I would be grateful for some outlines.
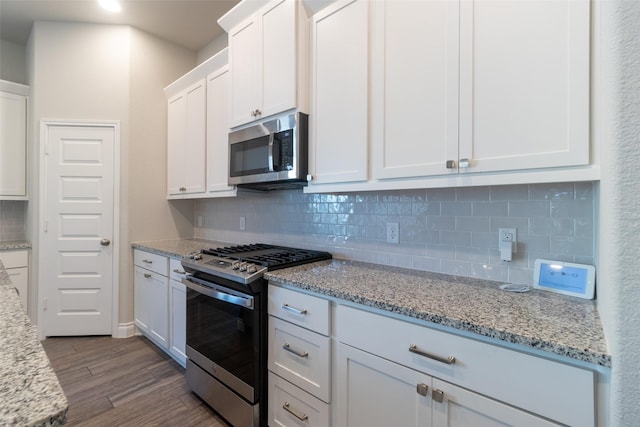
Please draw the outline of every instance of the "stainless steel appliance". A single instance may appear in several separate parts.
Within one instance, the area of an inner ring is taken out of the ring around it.
[[[260,190],[266,190],[296,188],[307,184],[308,160],[308,115],[299,112],[279,116],[229,134],[229,184],[244,188]]]
[[[182,281],[187,287],[187,336],[186,340],[187,368],[186,376],[189,387],[229,422],[236,427],[267,425],[267,337],[266,282],[263,278],[264,272],[332,258],[331,253],[261,244],[253,244],[204,250],[181,262],[188,274]]]

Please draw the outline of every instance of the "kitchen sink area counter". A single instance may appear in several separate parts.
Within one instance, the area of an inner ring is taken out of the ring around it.
[[[1,261],[0,264],[0,403],[0,425],[14,426],[59,426],[66,422],[68,403],[58,380],[38,339],[36,330],[25,313],[20,300]]]
[[[506,342],[605,367],[611,367],[611,357],[607,350],[601,322],[594,301],[574,298],[533,289],[524,293],[509,292],[498,289],[502,283],[476,279],[345,260],[331,260],[266,273],[265,278],[272,284],[292,287],[407,317]]]

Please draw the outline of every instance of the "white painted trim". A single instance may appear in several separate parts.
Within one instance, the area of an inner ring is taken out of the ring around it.
[[[37,219],[39,232],[38,241],[38,256],[37,319],[38,338],[45,339],[44,318],[41,314],[44,310],[44,300],[41,296],[46,295],[45,278],[44,272],[45,258],[44,250],[45,246],[44,220],[47,212],[47,172],[46,149],[48,141],[48,126],[83,126],[112,127],[114,131],[114,153],[113,174],[114,180],[113,209],[113,253],[112,276],[113,283],[112,292],[112,336],[119,337],[121,333],[119,321],[119,263],[120,223],[119,219],[120,201],[120,120],[66,120],[40,119],[40,174],[39,178],[40,194],[38,215]]]
[[[134,322],[133,321],[131,322],[118,324],[118,328],[117,330],[113,335],[114,338],[128,338],[133,336],[136,334],[136,330]]]

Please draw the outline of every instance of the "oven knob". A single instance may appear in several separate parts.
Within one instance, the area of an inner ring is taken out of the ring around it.
[[[241,263],[238,261],[234,261],[232,264],[232,270],[239,270],[240,268]]]
[[[202,255],[198,254],[195,254],[193,257],[193,259],[197,261],[202,259]]]
[[[255,273],[257,271],[257,267],[254,265],[249,265],[247,268],[247,272],[250,273]]]
[[[246,271],[247,271],[247,263],[241,263],[239,267],[239,271],[243,272]]]

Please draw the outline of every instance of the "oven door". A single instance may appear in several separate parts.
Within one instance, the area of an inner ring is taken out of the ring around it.
[[[187,323],[186,350],[188,358],[204,370],[251,403],[257,402],[260,378],[260,333],[261,329],[259,295],[249,295],[189,275],[182,281],[187,287]]]

